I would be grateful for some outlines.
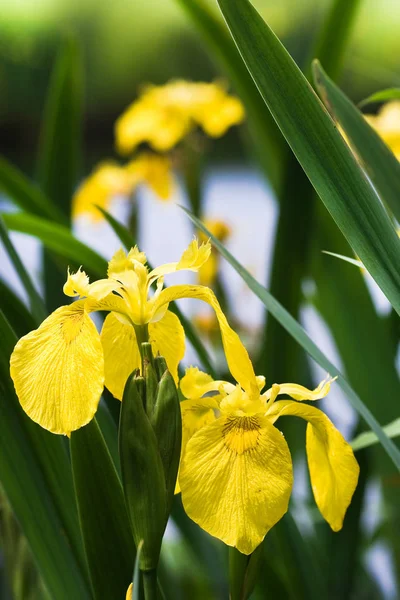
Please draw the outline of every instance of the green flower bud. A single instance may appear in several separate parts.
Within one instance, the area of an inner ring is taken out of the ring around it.
[[[133,374],[129,377],[125,387],[122,404],[119,432],[119,449],[124,492],[136,547],[143,539],[143,544],[140,560],[140,570],[151,570],[157,568],[162,539],[167,521],[166,502],[166,490],[164,470],[155,433],[145,410],[143,401],[140,391],[140,386],[144,383],[143,379]]]
[[[155,569],[158,562],[162,539],[170,511],[176,483],[181,449],[182,426],[178,392],[173,378],[169,372],[164,357],[153,358],[150,344],[142,343],[143,377],[134,374],[130,376],[126,384],[123,397],[120,422],[119,445],[123,485],[136,546],[143,539],[143,545],[140,560],[141,571]]]

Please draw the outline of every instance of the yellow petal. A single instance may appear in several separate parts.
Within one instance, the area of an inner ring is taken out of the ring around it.
[[[140,252],[137,246],[136,246],[130,250],[128,254],[121,248],[115,253],[111,259],[108,264],[108,269],[107,273],[108,277],[113,277],[118,279],[118,275],[126,271],[126,270],[133,269],[136,262],[140,262],[143,266],[147,260],[146,256],[144,252]]]
[[[359,468],[351,447],[325,414],[320,410],[312,406],[301,404],[291,401],[278,401],[273,404],[267,415],[274,422],[280,416],[292,415],[300,417],[308,421],[306,447],[312,487],[316,503],[322,515],[335,532],[342,528],[344,516],[349,505],[358,482]]]
[[[117,194],[128,194],[131,187],[131,176],[126,172],[124,168],[111,162],[104,162],[97,167],[94,171],[79,187],[73,198],[73,216],[75,217],[85,213],[95,221],[101,220],[103,217],[95,205],[108,209],[111,198]]]
[[[179,481],[181,487],[183,504],[188,516],[209,533],[218,538],[228,545],[236,547],[241,553],[249,555],[261,543],[269,529],[279,521],[287,510],[292,486],[292,467],[290,454],[286,442],[280,432],[270,424],[265,417],[257,415],[252,417],[222,417],[194,434],[188,442],[181,466]]]
[[[331,384],[337,378],[330,378],[329,376],[321,382],[316,389],[312,390],[300,385],[291,383],[279,384],[279,395],[284,394],[288,395],[298,401],[312,400],[314,401],[322,399],[329,393]],[[262,396],[268,399],[271,397],[272,391],[272,387]]]
[[[176,285],[163,290],[159,295],[154,305],[155,312],[163,306],[174,300],[181,298],[195,298],[203,301],[210,305],[214,310],[219,323],[226,358],[231,374],[250,395],[259,396],[258,385],[249,356],[238,335],[231,329],[226,318],[221,309],[217,299],[214,294],[209,288],[197,285]]]
[[[19,340],[11,357],[11,374],[19,400],[24,410],[32,420],[53,433],[68,434],[88,423],[95,414],[103,388],[104,376],[103,353],[97,329],[84,309],[84,301],[79,301],[71,305],[59,308],[48,317],[38,328]]]
[[[218,403],[217,398],[213,397],[211,398],[207,398],[192,400],[185,400],[180,403],[182,418],[182,431],[181,454],[181,461],[182,461],[185,451],[187,443],[195,433],[205,426],[213,422],[216,418],[215,411],[218,410]],[[175,494],[180,493],[179,476],[179,472],[178,475],[175,490]]]
[[[126,600],[132,600],[133,594],[133,583],[131,583],[128,588],[126,595]]]
[[[105,385],[115,398],[122,400],[125,384],[130,374],[141,366],[141,360],[134,327],[120,321],[115,314],[111,313],[105,319],[100,336],[104,354]]]
[[[211,244],[207,241],[199,246],[197,239],[194,239],[183,253],[179,261],[174,263],[168,263],[154,269],[149,275],[150,281],[154,281],[160,277],[173,273],[180,270],[187,270],[196,271],[200,269],[206,262],[209,259],[211,251]]]
[[[214,381],[211,376],[201,371],[196,367],[190,367],[186,369],[184,377],[180,380],[180,388],[184,397],[188,399],[198,399],[210,391],[218,391],[221,384],[226,383],[221,381]]]
[[[139,157],[129,162],[126,166],[127,171],[137,175],[140,182],[145,182],[153,191],[157,196],[163,200],[168,200],[172,194],[174,185],[173,183],[171,163],[167,157],[152,153],[142,153]]]
[[[167,363],[168,368],[174,378],[176,383],[178,383],[178,366],[184,355],[185,351],[185,335],[184,330],[177,316],[168,310],[162,319],[154,323],[149,323],[148,329],[149,331],[149,340],[152,346],[154,357],[158,354],[164,357]]]
[[[63,287],[64,294],[70,297],[79,296],[87,296],[89,288],[89,279],[85,272],[81,270],[81,266],[76,273],[70,273],[68,268],[68,275],[67,280]]]
[[[183,253],[179,262],[178,261],[177,270],[198,270],[208,259],[210,255],[211,251],[211,245],[209,241],[204,242],[199,246],[197,238],[194,238],[188,247]]]

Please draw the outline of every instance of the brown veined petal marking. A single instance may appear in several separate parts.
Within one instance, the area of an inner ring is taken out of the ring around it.
[[[98,333],[94,324],[83,307],[84,303],[79,301],[69,306],[63,306],[55,311],[36,329],[19,340],[11,357],[11,374],[21,406],[31,419],[46,429],[54,433],[67,435],[88,423],[94,416],[103,390],[104,376],[103,353]]]
[[[182,463],[179,480],[184,508],[189,517],[209,533],[218,538],[228,545],[236,547],[241,553],[249,555],[261,543],[266,534],[282,517],[286,513],[292,486],[292,466],[290,454],[285,440],[280,432],[262,415],[240,417],[230,416],[220,418],[213,423],[202,428],[188,441]]]

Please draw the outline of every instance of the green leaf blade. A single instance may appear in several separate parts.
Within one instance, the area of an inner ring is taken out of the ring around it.
[[[16,231],[37,237],[44,245],[47,248],[74,265],[84,265],[88,272],[98,277],[103,277],[107,271],[107,261],[86,245],[75,238],[68,228],[60,224],[56,224],[45,219],[24,213],[10,213],[3,215],[4,222],[10,230]]]
[[[38,163],[38,178],[41,188],[62,213],[69,219],[71,211],[71,200],[77,181],[81,150],[80,146],[81,140],[82,102],[83,91],[82,70],[80,50],[76,40],[72,37],[68,37],[61,48],[55,64],[51,79],[47,101],[44,113],[43,122],[39,146]]]
[[[134,545],[124,499],[122,487],[103,437],[95,419],[91,423],[71,434],[71,453],[74,482],[82,531],[95,600],[107,600],[111,598],[123,598],[129,585],[135,558]]]
[[[369,124],[357,108],[326,74],[319,63],[315,61],[313,65],[314,77],[318,90],[326,106],[333,116],[341,125],[356,153],[383,200],[387,203],[397,220],[400,221],[400,163],[385,143]]]
[[[340,229],[396,310],[400,315],[400,273],[398,266],[400,259],[400,244],[390,220],[380,203],[373,189],[314,92],[288,53],[248,0],[233,2],[229,0],[217,0],[244,61],[275,120],[317,192]]]
[[[54,598],[65,600],[72,598],[90,600],[91,596],[81,541],[73,492],[71,472],[67,454],[62,439],[47,432],[31,421],[23,412],[14,391],[12,382],[9,376],[9,357],[17,339],[1,311],[0,312],[0,339],[1,343],[0,364],[0,470],[1,482],[31,548],[46,586]]]

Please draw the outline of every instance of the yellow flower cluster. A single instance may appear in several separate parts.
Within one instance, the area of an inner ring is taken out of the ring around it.
[[[110,162],[105,162],[98,165],[92,174],[81,184],[73,198],[73,216],[77,217],[83,214],[90,216],[96,222],[103,218],[101,212],[96,209],[96,205],[108,211],[111,199],[117,195],[130,196],[140,184],[147,184],[161,200],[168,200],[172,193],[173,187],[173,181],[169,158],[151,153],[143,153],[123,166]]]
[[[366,119],[392,151],[398,160],[400,161],[400,101],[391,101],[383,105],[377,115],[365,115]]]
[[[155,151],[164,152],[171,149],[196,127],[200,126],[209,137],[221,137],[232,126],[240,123],[244,118],[244,107],[238,98],[228,95],[224,87],[218,83],[213,83],[174,81],[166,85],[147,87],[142,94],[119,118],[116,123],[115,130],[117,149],[123,155],[129,155],[140,143],[148,143]]]
[[[170,150],[197,126],[201,127],[208,136],[215,137],[222,136],[230,127],[241,122],[244,117],[244,109],[239,99],[229,95],[220,83],[198,83],[182,81],[175,81],[162,86],[153,86],[146,88],[142,94],[117,120],[115,130],[117,150],[124,156],[131,155],[140,143],[146,143],[156,152],[142,152],[124,166],[111,162],[101,163],[85,181],[81,184],[73,198],[73,216],[87,215],[95,221],[101,220],[102,216],[96,205],[108,211],[111,199],[117,195],[130,196],[140,184],[146,184],[161,200],[169,200],[173,191],[173,180],[170,159],[164,155],[159,154]]]
[[[184,330],[178,318],[168,308],[170,301],[182,298],[196,298],[208,303],[216,313],[229,370],[237,384],[216,380],[194,367],[189,368],[179,384],[184,399],[181,403],[183,429],[181,459],[178,481],[186,513],[206,531],[245,554],[252,553],[270,529],[280,520],[287,510],[293,483],[293,466],[287,443],[274,423],[282,416],[297,416],[308,421],[306,445],[312,488],[319,510],[335,532],[339,530],[357,484],[359,469],[350,446],[322,411],[302,401],[314,401],[326,397],[333,380],[325,379],[314,391],[293,383],[275,385],[263,392],[265,378],[256,376],[246,349],[228,323],[213,292],[202,285],[177,285],[163,289],[163,276],[182,270],[198,271],[209,260],[211,249],[208,241],[200,245],[194,239],[178,262],[166,264],[150,271],[146,265],[146,255],[136,247],[127,252],[119,250],[110,261],[107,278],[91,283],[83,270],[69,274],[64,287],[65,295],[78,298],[74,303],[57,309],[38,328],[19,340],[11,357],[11,374],[20,403],[30,418],[53,433],[68,434],[89,422],[95,414],[104,385],[120,400],[128,376],[141,366],[139,347],[140,341],[149,340],[154,352],[163,355],[172,374],[178,384],[178,365],[183,357],[185,346]],[[88,314],[96,310],[109,311],[99,335]],[[281,394],[293,399],[275,400]]]

